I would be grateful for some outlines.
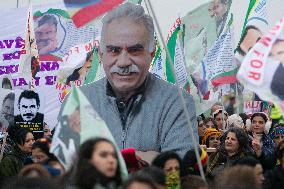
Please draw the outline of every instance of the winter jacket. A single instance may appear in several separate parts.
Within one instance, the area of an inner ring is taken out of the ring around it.
[[[272,170],[267,171],[264,175],[265,176],[264,189],[283,189],[284,187],[284,171],[282,167],[281,166],[277,166]]]
[[[183,156],[189,149],[193,148],[193,142],[188,125],[185,113],[183,109],[181,98],[178,94],[178,88],[174,85],[160,79],[150,73],[149,73],[147,77],[144,90],[136,96],[128,114],[127,114],[125,119],[121,119],[121,114],[116,103],[118,99],[114,96],[108,94],[107,89],[108,82],[106,78],[104,78],[91,84],[82,86],[80,88],[97,112],[106,123],[113,135],[118,145],[121,149],[132,147],[139,151],[153,151],[162,152],[172,150]],[[196,139],[198,139],[195,106],[192,96],[184,92],[183,95],[185,99],[187,108],[194,133],[193,134]]]
[[[7,177],[11,177],[17,175],[24,165],[24,161],[28,156],[29,155],[21,151],[19,147],[15,146],[13,150],[2,159],[0,165],[0,177],[4,178]]]

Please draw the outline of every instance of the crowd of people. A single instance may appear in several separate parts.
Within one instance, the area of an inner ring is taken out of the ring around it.
[[[0,164],[1,183],[3,188],[17,188],[20,184],[22,188],[77,188],[125,188],[129,189],[138,188],[192,188],[197,189],[216,188],[253,188],[257,189],[284,188],[284,142],[282,138],[284,134],[284,125],[272,119],[264,112],[257,112],[247,116],[243,121],[238,114],[229,115],[224,108],[219,109],[221,104],[217,103],[211,107],[212,114],[207,118],[198,117],[199,154],[197,159],[193,149],[187,151],[183,158],[175,151],[161,152],[151,160],[143,160],[136,152],[136,148],[127,148],[118,152],[112,142],[104,138],[95,138],[87,140],[79,148],[76,159],[71,169],[66,170],[54,155],[49,150],[53,135],[46,125],[44,137],[35,141],[32,133],[23,128],[14,126],[9,127],[7,139],[5,143],[5,152]],[[129,174],[127,179],[122,176],[117,153],[121,153],[124,158]],[[198,165],[198,158],[201,160],[202,170]],[[201,176],[201,172],[205,173],[205,181]],[[223,115],[220,123],[218,114]],[[224,126],[219,128],[218,124]]]
[[[218,102],[213,105],[209,116],[201,115],[196,117],[195,106],[192,96],[185,92],[181,92],[182,100],[177,86],[167,83],[149,72],[150,65],[155,53],[155,45],[154,26],[152,18],[145,13],[142,6],[126,3],[106,14],[103,19],[102,34],[98,53],[106,75],[102,80],[79,87],[96,112],[91,115],[102,117],[112,134],[116,144],[105,138],[90,138],[79,145],[81,131],[85,128],[81,124],[81,106],[68,116],[59,116],[58,121],[63,123],[61,128],[72,130],[78,141],[75,146],[76,151],[74,160],[68,170],[62,163],[50,150],[51,141],[56,139],[46,123],[43,128],[44,136],[35,140],[34,133],[11,122],[6,133],[1,136],[1,149],[0,176],[1,188],[22,189],[51,189],[55,188],[78,189],[122,188],[129,189],[180,189],[224,189],[275,189],[284,188],[284,126],[281,115],[277,117],[263,112],[253,112],[249,114],[236,114],[232,104],[225,107]],[[119,159],[121,153],[129,174],[127,178],[123,173],[122,166]],[[61,114],[70,98],[70,94],[62,104]],[[33,99],[34,109],[40,108],[37,101]],[[27,113],[29,119],[35,118]],[[187,128],[190,121],[192,129]],[[117,150],[116,146],[122,150]]]

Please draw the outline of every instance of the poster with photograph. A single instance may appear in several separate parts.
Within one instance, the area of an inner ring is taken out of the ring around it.
[[[1,90],[0,97],[0,105],[1,109],[0,116],[0,132],[5,132],[10,125],[11,127],[14,123],[14,108],[15,96],[14,91],[7,89],[2,89],[1,87],[0,92]]]
[[[15,90],[15,96],[16,102],[14,107],[15,109],[14,116],[15,114],[15,125],[17,125],[23,128],[25,128],[34,133],[35,138],[39,138],[43,136],[43,131],[44,113],[44,99],[41,94],[36,92],[37,91],[29,90]]]

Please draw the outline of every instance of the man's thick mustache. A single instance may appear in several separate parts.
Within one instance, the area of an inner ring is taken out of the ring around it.
[[[26,113],[28,114],[23,114],[23,116],[27,116],[30,117],[35,115],[31,113],[30,113]]]
[[[131,65],[127,67],[119,67],[115,65],[111,67],[110,72],[111,73],[125,74],[132,73],[139,73],[140,71],[138,67],[139,66],[137,66],[134,64]]]

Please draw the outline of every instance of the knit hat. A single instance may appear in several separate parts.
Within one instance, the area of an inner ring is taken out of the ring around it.
[[[269,134],[271,138],[272,139],[276,139],[278,135],[284,135],[284,125],[280,124],[276,124],[278,125],[275,125],[272,129],[271,133]]]
[[[145,161],[140,158],[141,157],[136,156],[136,149],[134,148],[126,148],[121,150],[121,153],[125,161],[127,168],[127,169],[129,173],[133,173],[146,167],[149,167],[149,164]]]
[[[196,157],[194,150],[195,149],[190,149],[185,155],[183,159],[183,163],[185,168],[186,174],[189,174],[200,175],[200,173]],[[201,163],[204,171],[206,170],[206,167],[208,159],[208,155],[206,151],[202,148],[199,148],[199,151]]]
[[[243,120],[242,119],[239,115],[235,114],[234,114],[230,116],[229,115],[227,122],[228,122],[228,126],[229,128],[232,127],[236,127],[243,128],[244,126]]]
[[[202,145],[206,145],[206,142],[209,137],[213,135],[217,135],[219,138],[221,135],[221,131],[220,133],[217,129],[213,128],[209,128],[205,130],[204,135],[202,139]]]

